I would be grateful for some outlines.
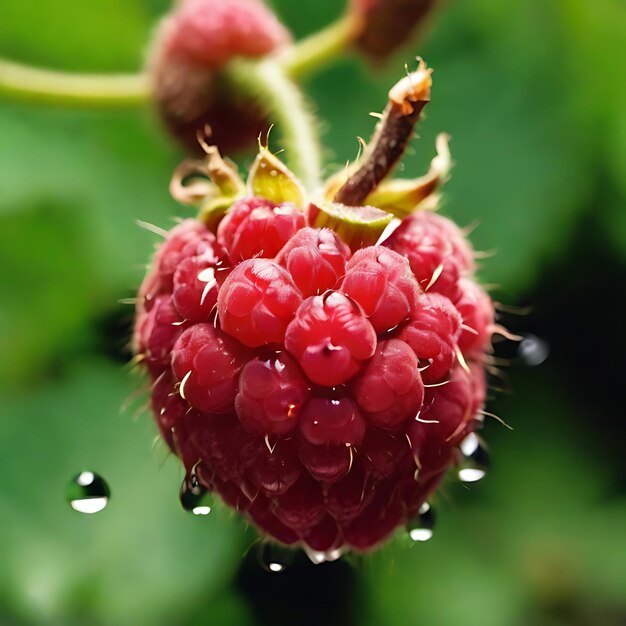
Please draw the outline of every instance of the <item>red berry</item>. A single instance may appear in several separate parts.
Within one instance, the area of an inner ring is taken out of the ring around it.
[[[316,229],[307,227],[300,230],[285,244],[276,257],[276,262],[286,268],[291,275],[296,285],[304,296],[318,295],[328,290],[335,288],[338,282],[345,272],[346,261],[350,258],[350,249],[334,232],[328,229]]]
[[[200,411],[216,413],[232,411],[237,388],[238,377],[246,358],[246,350],[215,328],[212,324],[200,323],[189,328],[179,337],[172,351],[172,371],[180,384],[179,393],[192,406]]]
[[[238,201],[231,207],[219,225],[217,235],[219,243],[226,248],[233,263],[237,263],[243,260],[257,257],[268,258],[273,258],[298,230],[304,227],[305,223],[304,213],[291,204],[284,204],[276,205],[268,200],[253,197]]]
[[[339,292],[333,291],[320,296],[308,297],[298,309],[295,317],[288,327],[285,336],[285,347],[297,359],[308,378],[317,385],[332,386],[342,384],[358,372],[362,362],[373,355],[376,347],[376,334],[372,326],[355,303]]]
[[[349,472],[353,461],[353,452],[351,448],[342,443],[335,445],[330,444],[322,445],[316,445],[311,443],[302,437],[299,444],[299,457],[303,465],[314,479],[327,483],[331,483],[337,480]]]
[[[376,331],[382,333],[396,326],[408,317],[415,305],[421,291],[412,273],[408,262],[405,258],[393,251],[380,246],[370,246],[356,251],[346,266],[346,274],[341,286],[341,291],[357,302],[361,307]]]
[[[301,433],[308,442],[314,445],[357,445],[361,443],[365,432],[365,423],[356,405],[347,396],[335,398],[315,397],[311,398],[301,413],[300,422]]]
[[[241,374],[239,382],[239,392],[235,400],[235,406],[242,424],[251,431],[262,434],[285,435],[296,428],[300,413],[309,396],[308,384],[296,362],[285,352],[264,358],[256,358],[246,364]]]
[[[375,354],[351,383],[350,388],[355,399],[372,425],[387,429],[395,429],[408,419],[416,416],[421,407],[424,395],[424,389],[419,371],[417,358],[409,346],[403,341],[396,339],[390,339],[379,343]]]
[[[461,319],[459,313],[447,298],[438,294],[425,294],[419,299],[417,307],[408,323],[399,331],[398,338],[409,345],[423,366],[422,377],[425,383],[435,383],[441,381],[449,371],[456,358],[457,341],[461,330]]]
[[[253,348],[274,343],[281,344],[284,338],[286,329],[301,301],[301,297],[287,271],[272,261],[265,259],[251,259],[238,264],[225,281],[218,294],[218,312],[221,329],[245,345]]]
[[[292,486],[298,479],[303,470],[296,451],[294,441],[279,440],[269,447],[268,445],[262,446],[258,455],[248,471],[248,478],[268,496],[280,495]]]
[[[422,289],[448,296],[454,302],[462,294],[457,283],[461,275],[474,269],[473,252],[459,228],[452,222],[443,216],[427,211],[421,211],[403,219],[400,225],[383,244],[406,257],[415,276]]]

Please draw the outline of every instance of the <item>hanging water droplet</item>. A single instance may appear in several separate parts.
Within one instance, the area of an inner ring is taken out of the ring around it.
[[[257,557],[260,565],[267,571],[271,573],[282,573],[293,561],[295,557],[295,552],[290,548],[277,544],[269,542],[263,542],[258,545],[257,552]]]
[[[110,498],[110,490],[105,480],[97,474],[91,471],[83,471],[72,478],[66,489],[66,499],[74,510],[87,514],[92,514],[102,511],[107,505]]]
[[[340,559],[344,555],[344,550],[341,548],[332,549],[324,552],[313,550],[307,546],[303,547],[309,559],[313,564],[318,565],[324,563],[333,562]]]
[[[548,343],[544,340],[532,334],[526,334],[519,344],[518,349],[518,357],[526,366],[537,366],[544,362],[548,357],[550,352]]]
[[[457,474],[460,481],[466,483],[476,482],[484,478],[488,469],[490,460],[487,448],[483,441],[475,433],[471,433],[460,443],[459,447],[463,455],[463,459],[458,466]]]
[[[181,505],[184,510],[191,512],[195,515],[200,515],[204,516],[209,514],[212,509],[212,498],[210,492],[201,485],[194,470],[192,470],[185,478],[181,486],[179,497]]]
[[[430,540],[433,535],[436,518],[434,510],[427,502],[424,502],[419,509],[418,515],[409,521],[407,525],[408,534],[411,539],[416,542],[424,542]]]

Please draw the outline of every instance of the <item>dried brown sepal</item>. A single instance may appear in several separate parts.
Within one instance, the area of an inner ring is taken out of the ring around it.
[[[421,59],[417,71],[410,73],[389,90],[389,100],[382,117],[377,125],[373,138],[363,154],[358,168],[341,187],[333,197],[336,202],[351,206],[357,206],[363,204],[367,198],[390,172],[404,153],[423,108],[430,101],[431,71]]]

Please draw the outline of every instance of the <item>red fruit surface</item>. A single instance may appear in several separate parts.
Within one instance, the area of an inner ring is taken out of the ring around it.
[[[235,202],[221,222],[218,228],[217,237],[220,244],[226,248],[233,263],[252,258],[273,258],[298,230],[304,227],[305,223],[304,213],[291,204],[283,204],[277,205],[262,198],[247,198]]]
[[[461,296],[461,289],[457,282],[463,274],[474,271],[473,252],[463,234],[455,224],[443,216],[427,211],[421,211],[403,219],[401,225],[382,243],[408,259],[412,270],[421,288],[430,292],[443,294],[454,302]]]
[[[379,246],[371,246],[356,251],[346,266],[346,274],[341,286],[341,291],[357,302],[362,308],[377,333],[382,333],[396,326],[409,317],[410,313],[414,309],[421,290],[412,272],[408,260],[392,250]]]
[[[274,343],[281,344],[285,336],[286,329],[301,301],[301,296],[286,270],[272,261],[265,259],[250,259],[237,265],[225,281],[218,294],[218,312],[221,329],[245,345],[252,348]]]
[[[425,383],[437,383],[444,379],[455,361],[456,357],[457,340],[461,331],[461,319],[460,315],[448,298],[437,294],[424,294],[420,299],[409,321],[398,334],[398,338],[410,346],[422,365],[422,378]]]
[[[172,370],[180,386],[179,393],[192,406],[200,411],[216,413],[231,411],[237,390],[238,377],[246,358],[245,350],[210,324],[199,323],[184,331],[172,349]]]
[[[376,334],[372,326],[355,303],[337,290],[322,295],[307,298],[298,309],[293,320],[288,326],[285,337],[285,347],[295,357],[310,380],[319,385],[332,387],[343,383],[356,374],[362,363],[373,355],[376,347]]]
[[[350,257],[350,249],[334,232],[326,228],[316,229],[307,227],[300,230],[285,244],[276,257],[276,261],[287,269],[304,297],[318,295],[328,290],[334,289],[345,272],[346,262]]]
[[[410,346],[398,339],[390,339],[379,343],[376,352],[351,383],[351,392],[371,425],[386,429],[396,429],[409,419],[416,416],[422,405],[424,394],[424,388],[418,368],[418,360]]]
[[[256,357],[244,367],[239,380],[239,392],[235,400],[236,411],[244,427],[253,432],[257,432],[261,434],[284,435],[294,430],[297,426],[300,414],[309,397],[309,384],[295,361],[286,352],[265,358]]]
[[[368,246],[351,253],[345,242],[331,230],[303,227],[299,213],[289,205],[278,207],[264,200],[249,199],[234,205],[219,226],[217,238],[197,221],[188,220],[175,227],[163,242],[139,291],[133,344],[152,380],[151,405],[161,435],[205,489],[212,490],[275,542],[302,545],[314,559],[335,557],[344,550],[371,551],[414,516],[459,457],[459,442],[480,424],[486,390],[484,364],[493,323],[493,304],[473,278],[473,256],[459,229],[444,218],[424,213],[407,218],[382,246]],[[441,264],[442,273],[424,294],[433,271]]]

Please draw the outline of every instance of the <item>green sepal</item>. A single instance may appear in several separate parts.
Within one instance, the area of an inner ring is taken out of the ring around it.
[[[303,210],[306,202],[304,189],[296,177],[267,147],[260,145],[259,152],[250,170],[248,178],[248,190],[251,195],[265,198],[277,204],[288,202]]]
[[[393,214],[372,206],[353,207],[330,201],[322,201],[309,206],[309,222],[315,227],[332,229],[354,251],[360,248],[376,244],[385,229],[394,218]]]

